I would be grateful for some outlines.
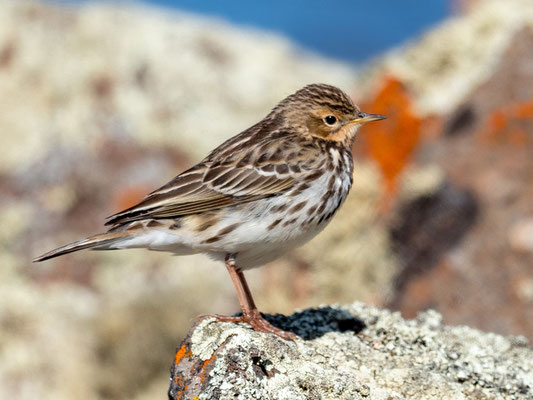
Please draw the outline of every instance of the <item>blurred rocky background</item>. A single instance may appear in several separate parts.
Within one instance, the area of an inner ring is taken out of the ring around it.
[[[533,3],[529,0],[452,1],[454,15],[429,31],[359,67],[304,51],[286,38],[182,12],[166,12],[146,6],[87,2],[79,6],[31,1],[2,0],[0,10],[0,398],[12,399],[141,399],[164,398],[174,350],[199,313],[235,313],[239,307],[224,267],[203,256],[178,257],[138,250],[115,252],[81,252],[32,266],[31,258],[62,244],[102,231],[104,217],[130,205],[204,156],[211,148],[262,118],[282,98],[310,82],[329,82],[349,92],[365,111],[388,114],[389,120],[363,128],[354,147],[356,162],[354,189],[330,226],[312,242],[271,265],[247,273],[261,311],[291,313],[294,309],[335,302],[348,303],[358,300],[399,311],[408,319],[431,307],[441,313],[446,324],[463,324],[500,334],[533,337]]]

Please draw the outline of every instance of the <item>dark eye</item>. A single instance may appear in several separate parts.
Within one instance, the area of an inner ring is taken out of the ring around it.
[[[337,118],[336,117],[332,115],[329,115],[324,118],[324,122],[328,125],[333,125],[337,122]]]

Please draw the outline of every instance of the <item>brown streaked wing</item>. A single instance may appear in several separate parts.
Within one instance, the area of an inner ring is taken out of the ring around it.
[[[164,186],[148,195],[143,201],[132,207],[109,217],[106,225],[115,225],[148,218],[173,218],[215,210],[228,206],[252,201],[282,193],[293,186],[295,182],[295,177],[290,175],[279,177],[273,174],[263,175],[260,169],[249,164],[245,166],[238,167],[233,163],[225,165],[218,164],[212,168],[204,164],[183,173]]]

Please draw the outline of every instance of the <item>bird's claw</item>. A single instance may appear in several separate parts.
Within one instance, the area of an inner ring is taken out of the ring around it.
[[[249,324],[254,331],[274,334],[285,340],[295,340],[300,337],[291,332],[283,330],[274,326],[269,322],[256,310],[237,316],[227,316],[212,314],[205,314],[200,316],[200,318],[215,318],[217,322],[226,322],[239,323],[243,322]]]

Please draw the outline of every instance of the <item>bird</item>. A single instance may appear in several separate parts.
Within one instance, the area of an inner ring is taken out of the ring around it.
[[[285,98],[271,110],[264,119],[228,140],[213,150],[200,162],[147,195],[137,204],[109,217],[105,225],[109,227],[107,231],[63,246],[37,257],[32,261],[39,262],[83,249],[101,250],[142,248],[182,255],[204,253],[213,258],[224,262],[235,288],[242,312],[237,316],[213,315],[217,321],[246,322],[256,331],[274,334],[286,340],[294,340],[297,335],[271,325],[259,312],[244,276],[244,271],[261,266],[278,258],[288,251],[306,243],[324,229],[347,197],[353,182],[353,162],[351,149],[358,129],[367,122],[385,119],[384,115],[363,113],[350,97],[339,88],[327,84],[315,83],[306,86]]]

